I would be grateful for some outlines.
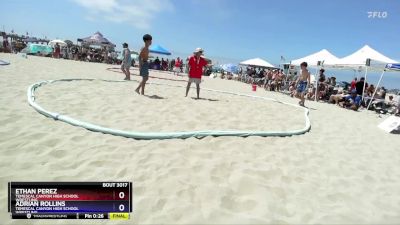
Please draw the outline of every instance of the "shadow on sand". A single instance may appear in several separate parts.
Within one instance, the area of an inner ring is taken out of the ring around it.
[[[162,99],[166,99],[166,98],[156,95],[150,95],[152,96],[148,95],[144,95],[142,96],[147,97],[151,99],[161,100]]]
[[[192,97],[192,99],[197,100],[201,100],[215,102],[220,100],[214,99],[200,98],[198,99],[194,97]]]

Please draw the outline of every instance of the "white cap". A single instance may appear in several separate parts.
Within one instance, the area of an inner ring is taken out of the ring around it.
[[[199,47],[200,48],[196,48],[194,52],[194,53],[198,53],[199,52],[203,53],[205,51],[203,49]]]

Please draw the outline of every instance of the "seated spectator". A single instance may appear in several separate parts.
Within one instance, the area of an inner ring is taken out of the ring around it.
[[[331,77],[329,85],[330,85],[334,87],[336,86],[336,77]]]
[[[292,81],[289,82],[289,87],[290,97],[293,97],[296,91],[296,82]]]
[[[323,99],[325,98],[326,94],[326,87],[325,83],[319,83],[318,88],[317,94],[317,98],[318,100]]]
[[[315,96],[315,89],[312,84],[311,86],[310,84],[310,88],[309,86],[306,96],[308,100],[313,100]]]
[[[232,73],[228,72],[227,74],[227,78],[228,80],[232,80],[233,78],[233,77]]]
[[[400,102],[395,101],[393,96],[391,96],[393,95],[389,96],[389,101],[387,103],[388,112],[392,114],[399,114],[400,112]]]
[[[329,103],[335,104],[339,104],[339,101],[340,103],[343,98],[344,100],[345,95],[342,93],[337,93],[339,94],[334,94],[329,97]]]
[[[371,96],[374,94],[375,90],[374,84],[373,86],[372,84],[366,89],[367,91],[366,92],[367,96],[373,97],[375,96]]]
[[[342,106],[345,108],[350,109],[357,111],[361,104],[361,100],[362,100],[361,96],[358,95],[356,90],[352,90],[350,95],[345,96],[342,102],[343,102]]]
[[[381,99],[385,99],[386,97],[386,91],[385,87],[382,87],[380,93],[379,92],[379,96]]]

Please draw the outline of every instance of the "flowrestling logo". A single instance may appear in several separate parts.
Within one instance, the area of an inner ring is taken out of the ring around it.
[[[367,14],[369,19],[386,19],[388,16],[388,12],[386,11],[368,11]]]

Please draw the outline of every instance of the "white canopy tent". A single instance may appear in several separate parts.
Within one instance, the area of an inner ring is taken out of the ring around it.
[[[365,74],[364,79],[365,77],[363,92],[362,99],[364,99],[364,95],[365,85],[367,81],[368,67],[369,69],[370,67],[369,63],[367,66],[367,58],[369,62],[370,61],[376,62],[382,65],[371,67],[371,68],[376,70],[381,70],[384,66],[385,64],[392,63],[397,63],[397,62],[384,55],[367,45],[365,45],[360,49],[355,52],[332,63],[333,67],[336,68],[354,69],[365,68]]]
[[[315,76],[314,74],[315,79],[311,82],[314,83],[315,81],[315,99],[317,102],[318,82],[318,78],[317,80],[319,68],[323,66],[323,64],[330,64],[334,63],[339,60],[339,59],[327,50],[323,49],[319,51],[299,59],[294,60],[289,64],[298,66],[303,62],[307,62],[308,66],[315,67],[316,67]]]
[[[337,60],[338,62],[338,58],[331,53],[327,50],[326,49],[322,49],[321,51],[311,54],[302,58],[297,59],[292,61],[291,64],[294,65],[298,66],[303,62],[307,62],[309,66],[318,66],[318,62],[320,61],[325,63],[323,64],[331,64],[336,62]]]
[[[380,62],[383,64],[393,63],[397,63],[396,61],[391,59],[384,55],[367,45],[366,45],[361,48],[355,52],[345,57],[341,58],[334,62],[329,64],[335,66],[335,67],[354,68],[358,69],[361,65],[361,67],[366,66],[366,59],[370,59],[374,61]]]
[[[277,68],[277,67],[266,61],[260,58],[253,58],[255,59],[251,59],[240,62],[240,65],[252,66],[256,67],[273,68]]]

